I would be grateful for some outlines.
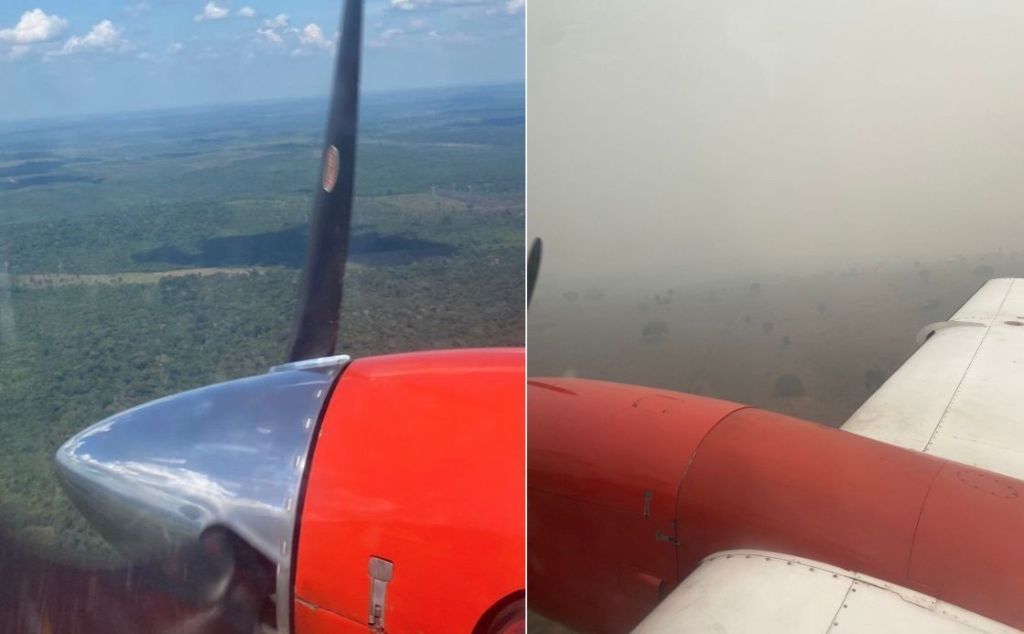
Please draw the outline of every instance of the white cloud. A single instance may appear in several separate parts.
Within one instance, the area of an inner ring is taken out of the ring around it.
[[[429,38],[436,41],[453,44],[465,44],[477,41],[477,37],[462,32],[444,33],[440,33],[435,30],[433,30],[428,33]]]
[[[256,30],[257,39],[262,43],[271,45],[289,53],[293,56],[302,56],[311,54],[317,51],[330,51],[336,46],[338,38],[337,33],[332,37],[327,34],[319,24],[310,22],[300,29],[288,26],[289,20],[286,15],[281,14],[273,18],[264,21],[264,27]]]
[[[228,17],[229,13],[228,9],[217,5],[212,0],[203,7],[202,12],[194,17],[194,21],[198,22],[203,21],[222,19]]]
[[[286,14],[280,14],[271,19],[264,20],[264,28],[257,29],[256,33],[261,41],[278,47],[287,46],[293,56],[307,55],[316,50],[331,50],[335,44],[337,37],[329,38],[318,24],[310,23],[301,29],[288,26],[290,21]]]
[[[268,28],[266,29],[257,29],[257,34],[266,42],[272,44],[279,45],[283,43],[282,36],[272,29]]]
[[[48,15],[39,8],[23,13],[19,21],[15,27],[6,29],[0,29],[0,41],[9,42],[16,45],[23,45],[50,41],[59,37],[67,27],[68,21],[56,15]]]
[[[264,21],[264,27],[271,29],[288,27],[288,16],[285,14],[279,14],[275,17]]]
[[[518,0],[388,0],[391,10],[410,11],[420,8],[447,9],[479,9],[488,14],[495,14],[505,11],[514,13],[521,10],[521,6],[525,6],[525,2]]]
[[[94,25],[86,36],[72,36],[64,45],[60,52],[65,54],[93,50],[112,50],[124,47],[125,43],[122,38],[123,30],[113,25],[110,20],[104,20]]]
[[[237,11],[236,15],[240,17],[251,18],[255,16],[255,12],[253,8],[249,6],[244,6]]]
[[[166,49],[168,54],[174,55],[180,53],[184,49],[184,45],[180,42],[171,42]]]
[[[332,44],[331,41],[326,38],[324,33],[320,26],[314,23],[310,23],[303,28],[298,34],[299,41],[305,46],[313,48],[330,49]]]
[[[382,48],[394,44],[405,35],[405,30],[394,28],[390,28],[381,32],[377,37],[370,40],[369,45],[374,48]]]
[[[505,10],[507,14],[513,15],[521,13],[525,7],[525,0],[506,0],[505,6]]]

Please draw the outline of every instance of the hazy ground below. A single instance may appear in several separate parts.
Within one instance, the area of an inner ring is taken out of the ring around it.
[[[746,277],[723,283],[696,283],[645,287],[645,281],[580,284],[571,288],[544,288],[544,268],[529,316],[529,369],[531,376],[575,376],[647,385],[707,395],[773,410],[834,426],[842,424],[864,400],[916,350],[915,335],[925,324],[945,320],[991,276],[1024,276],[1024,255],[999,253],[960,257],[940,262],[914,262],[778,277]],[[803,390],[779,388],[779,376],[796,375]]]

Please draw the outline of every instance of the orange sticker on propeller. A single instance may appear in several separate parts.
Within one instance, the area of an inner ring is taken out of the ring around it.
[[[337,182],[340,159],[338,150],[334,145],[330,145],[325,151],[322,179],[322,185],[324,190],[329,193],[332,192]]]

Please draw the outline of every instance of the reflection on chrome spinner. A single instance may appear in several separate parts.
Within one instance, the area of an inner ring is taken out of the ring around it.
[[[101,534],[135,564],[166,556],[178,548],[194,544],[203,531],[214,526],[228,528],[277,565],[277,620],[280,631],[290,631],[292,546],[300,489],[313,433],[333,383],[350,358],[337,357],[334,363],[280,368],[268,374],[209,386],[147,403],[90,426],[67,441],[56,453],[57,472],[70,497]]]

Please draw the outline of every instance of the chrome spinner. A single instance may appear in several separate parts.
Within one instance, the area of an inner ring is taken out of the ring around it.
[[[216,526],[232,531],[276,565],[277,624],[280,631],[289,631],[293,540],[300,490],[313,435],[333,383],[350,358],[342,356],[278,367],[268,374],[217,384],[160,399],[126,411],[91,426],[71,438],[56,453],[57,472],[70,498],[103,536],[133,563],[143,563],[168,556],[178,549],[194,545],[205,530]]]

